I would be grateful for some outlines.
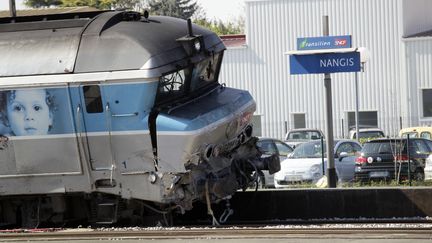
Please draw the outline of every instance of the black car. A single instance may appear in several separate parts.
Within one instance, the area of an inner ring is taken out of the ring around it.
[[[293,148],[287,144],[277,139],[271,138],[259,138],[257,145],[258,149],[265,155],[271,155],[278,154],[281,162],[282,161],[287,158],[290,153],[293,152]],[[274,187],[274,175],[270,174],[268,170],[263,170],[259,177],[258,176],[257,186],[261,188],[265,188]]]
[[[398,138],[396,139],[375,139],[365,143],[361,151],[361,156],[356,158],[355,175],[355,180],[358,181],[383,180],[390,180],[395,179],[399,180],[408,179],[409,174],[413,180],[414,179],[420,181],[424,180],[424,170],[426,158],[432,153],[432,141],[427,139],[419,138],[413,138],[409,139],[409,150],[407,150],[407,146],[408,139],[404,138]]]

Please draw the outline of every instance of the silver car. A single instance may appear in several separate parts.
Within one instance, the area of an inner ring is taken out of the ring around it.
[[[281,170],[274,175],[275,187],[279,188],[302,182],[316,182],[325,174],[327,163],[326,155],[322,155],[322,151],[321,140],[304,143],[295,148],[288,158],[281,162]],[[339,181],[351,181],[354,179],[355,163],[355,158],[362,149],[361,144],[354,140],[334,140],[334,160],[337,176]],[[323,162],[323,156],[324,158],[324,165]]]

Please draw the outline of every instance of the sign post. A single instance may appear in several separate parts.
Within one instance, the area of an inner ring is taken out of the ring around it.
[[[329,31],[328,16],[323,16],[323,37],[313,37],[297,38],[297,51],[292,51],[285,53],[290,55],[290,75],[303,74],[318,74],[323,73],[324,77],[326,112],[326,140],[327,162],[327,179],[328,187],[335,188],[337,183],[337,178],[334,159],[334,145],[333,126],[331,78],[330,73],[347,72],[359,72],[361,69],[361,63],[362,57],[366,52],[365,47],[362,53],[359,48],[351,48],[351,36],[329,36]]]
[[[336,173],[334,161],[334,155],[333,151],[334,146],[333,129],[332,101],[331,78],[330,73],[324,73],[324,80],[326,103],[326,136],[327,166],[327,182],[329,188],[335,188],[337,183],[336,178]],[[328,16],[323,16],[323,36],[329,36],[329,31]]]

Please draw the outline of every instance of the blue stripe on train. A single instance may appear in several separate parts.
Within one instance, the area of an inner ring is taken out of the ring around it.
[[[6,99],[2,99],[4,108],[14,102],[23,104],[21,111],[36,110],[28,104],[44,104],[49,102],[41,98],[37,100],[41,90],[45,91],[52,104],[50,108],[51,119],[35,118],[35,122],[42,126],[51,125],[48,134],[67,134],[77,132],[94,132],[148,130],[148,116],[154,102],[158,82],[147,83],[108,84],[100,85],[101,103],[91,98],[97,94],[87,93],[87,100],[84,96],[82,86],[39,88],[28,88],[14,91],[15,96],[9,96],[9,102],[5,102]],[[246,104],[253,99],[248,92],[227,88],[214,92],[210,95],[202,98],[199,102],[194,102],[173,111],[169,114],[160,114],[157,121],[158,131],[189,131],[196,130],[230,115],[239,107]],[[8,126],[8,122],[1,122],[0,127],[1,134],[19,134],[13,131],[18,126]],[[41,124],[49,119],[52,124]],[[8,113],[11,118],[15,115]],[[16,124],[21,123],[19,119]],[[7,91],[2,91],[5,95]]]

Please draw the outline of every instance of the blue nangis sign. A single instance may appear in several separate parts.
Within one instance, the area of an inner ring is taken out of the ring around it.
[[[347,48],[351,48],[351,37],[350,35],[347,35],[343,36],[334,36],[312,37],[307,37],[297,38],[297,50],[313,50],[330,49]]]
[[[290,55],[290,74],[313,74],[326,73],[349,72],[356,72],[360,71],[360,52],[348,52],[346,53],[325,53],[321,54],[301,55]]]

